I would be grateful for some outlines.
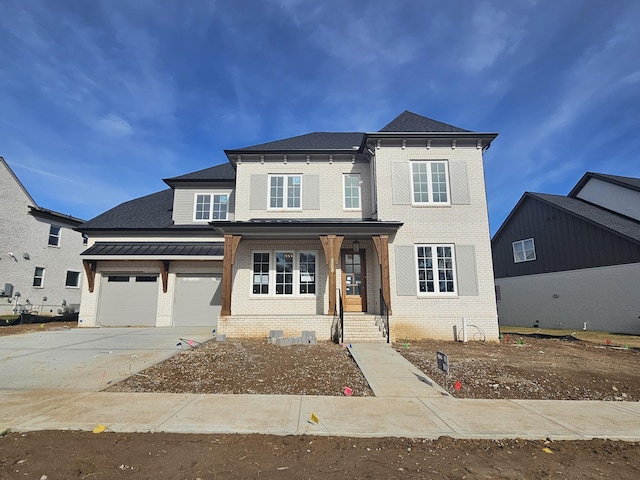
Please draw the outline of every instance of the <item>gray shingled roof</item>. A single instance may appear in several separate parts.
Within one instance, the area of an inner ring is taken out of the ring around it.
[[[83,231],[97,229],[114,229],[131,228],[152,229],[167,228],[172,226],[173,189],[167,189],[162,191],[123,203],[92,219],[78,226],[76,230]]]
[[[166,179],[164,179],[165,183],[171,183],[183,181],[234,181],[236,176],[236,172],[231,163],[226,162],[219,165],[183,175]]]
[[[468,132],[470,131],[458,127],[434,120],[405,110],[405,111],[380,130],[380,132]]]
[[[223,256],[224,248],[224,242],[97,242],[92,246],[80,254],[83,256]]]
[[[326,150],[358,151],[363,143],[364,133],[356,132],[315,132],[298,136],[275,141],[233,150],[225,150],[225,152],[240,152],[245,151],[249,152],[290,151],[312,151],[317,150],[328,151]]]
[[[640,223],[634,221],[604,209],[577,199],[565,196],[527,192],[529,196],[540,199],[558,207],[572,214],[580,217],[633,240],[640,242]]]

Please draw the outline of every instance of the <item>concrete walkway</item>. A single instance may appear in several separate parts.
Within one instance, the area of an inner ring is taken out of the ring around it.
[[[133,393],[109,393],[58,388],[34,390],[13,388],[11,384],[0,383],[0,431],[6,428],[16,431],[50,430],[92,430],[99,424],[105,425],[109,431],[130,432],[165,432],[223,434],[232,433],[290,435],[304,434],[361,437],[406,437],[436,439],[441,436],[470,439],[523,438],[527,439],[584,440],[595,438],[640,441],[640,402],[503,400],[464,400],[451,397],[429,378],[387,345],[350,345],[350,350],[376,394],[376,398],[267,395],[224,395]],[[81,369],[73,385],[77,385],[87,372]],[[94,375],[98,371],[90,361]]]

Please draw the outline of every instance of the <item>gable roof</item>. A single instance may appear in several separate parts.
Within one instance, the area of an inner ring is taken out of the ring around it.
[[[236,177],[236,173],[235,169],[231,163],[225,163],[218,165],[172,178],[162,179],[165,183],[173,187],[178,183],[209,182],[234,182]]]
[[[364,133],[358,132],[315,132],[288,138],[233,150],[225,150],[226,155],[246,152],[255,153],[259,152],[272,153],[303,152],[311,152],[324,151],[356,153],[361,150],[364,140]]]
[[[510,220],[515,214],[519,208],[527,198],[544,202],[562,210],[571,215],[605,229],[636,243],[640,243],[640,223],[594,205],[575,198],[559,195],[529,192],[524,194],[491,240],[494,243]]]
[[[378,132],[470,132],[470,131],[419,115],[406,110],[380,130]]]
[[[604,181],[620,186],[640,192],[640,178],[619,176],[592,172],[586,172],[567,196],[575,198],[588,182],[591,178],[595,178]]]
[[[29,201],[34,207],[38,207],[38,205],[33,198],[26,189],[22,183],[2,156],[0,156],[0,165],[4,165],[9,174],[14,180],[19,187],[23,192]]]

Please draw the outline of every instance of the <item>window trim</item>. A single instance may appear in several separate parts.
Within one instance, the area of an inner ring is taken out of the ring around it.
[[[411,204],[418,207],[425,206],[434,207],[451,205],[451,191],[449,165],[448,160],[424,160],[414,159],[410,161],[410,178],[411,200]],[[413,180],[414,172],[413,167],[418,164],[423,164],[427,165],[427,173],[428,200],[425,202],[417,202],[415,199],[414,178]],[[445,202],[438,202],[434,201],[433,181],[431,166],[434,164],[444,164],[445,183],[447,199]]]
[[[33,281],[33,288],[44,288],[44,280],[46,268],[37,266],[34,268]],[[37,274],[38,269],[42,270],[41,274],[39,277]],[[36,279],[40,279],[40,284],[36,286]]]
[[[50,227],[48,237],[48,241],[47,243],[49,247],[55,247],[59,248],[60,247],[62,228],[61,226],[53,224],[50,224]],[[57,228],[58,230],[57,234],[52,234],[52,230],[53,228]],[[54,244],[51,243],[52,238],[56,238],[56,243]]]
[[[533,237],[528,238],[512,242],[512,251],[514,263],[523,263],[537,260],[537,256],[535,246],[535,242]],[[529,242],[530,240],[532,244],[533,258],[526,258],[526,250],[524,247],[525,242]],[[517,259],[516,254],[516,244],[522,245],[522,252],[525,257],[521,260]]]
[[[414,262],[416,285],[416,292],[419,297],[431,297],[438,296],[455,297],[460,296],[458,292],[455,248],[455,244],[441,243],[420,243],[414,245]],[[432,250],[432,265],[431,269],[433,273],[434,288],[434,292],[420,292],[420,278],[418,258],[418,249],[421,247],[430,247]],[[437,249],[438,247],[451,248],[451,266],[453,287],[453,291],[451,292],[444,291],[444,292],[439,291],[439,270],[438,266]]]
[[[193,198],[193,222],[226,221],[229,217],[229,201],[230,193],[214,192],[195,192]],[[214,211],[216,203],[215,200],[216,197],[226,197],[226,202],[223,203],[226,205],[224,218],[214,218]],[[198,196],[209,197],[208,204],[207,218],[197,218],[198,210]]]
[[[72,270],[68,270],[66,271],[65,280],[65,288],[80,288],[81,278],[81,272]],[[68,284],[68,274],[73,273],[77,274],[77,283],[76,285],[72,285]]]
[[[362,182],[360,173],[347,173],[349,172],[343,174],[342,190],[343,192],[343,209],[347,211],[362,211],[362,187],[361,189]],[[357,183],[358,201],[358,207],[347,207],[346,203],[347,199],[346,190],[346,180],[350,177],[357,178],[358,184]]]
[[[312,298],[316,297],[318,289],[318,251],[311,249],[292,249],[280,248],[282,249],[260,250],[252,250],[250,253],[251,260],[249,289],[251,298],[267,298],[271,299],[286,298]],[[292,293],[276,293],[276,257],[277,253],[289,253],[293,254],[292,285]],[[268,280],[267,287],[268,293],[254,293],[253,289],[254,285],[254,254],[269,254],[269,261]],[[300,254],[310,254],[314,255],[315,264],[314,269],[314,293],[301,293],[301,289]]]
[[[268,174],[267,189],[268,189],[267,198],[267,210],[278,211],[288,210],[289,211],[302,211],[303,199],[302,201],[303,193],[303,174],[299,173],[292,173],[290,174]],[[299,189],[300,191],[300,195],[299,199],[300,205],[299,207],[288,207],[288,179],[296,177],[299,178],[300,185]],[[283,181],[283,187],[282,206],[271,207],[271,198],[272,185],[271,187],[272,178],[282,177]]]

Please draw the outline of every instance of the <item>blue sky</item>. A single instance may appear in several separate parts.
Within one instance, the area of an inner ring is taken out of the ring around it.
[[[166,188],[161,179],[187,173],[226,161],[223,151],[315,131],[377,131],[405,109],[470,130],[500,133],[484,157],[492,234],[525,191],[566,194],[586,171],[640,177],[640,2],[633,0],[505,0],[499,1],[359,0],[170,0],[100,1],[78,0],[0,0],[0,152],[40,206],[88,219],[120,203]]]

